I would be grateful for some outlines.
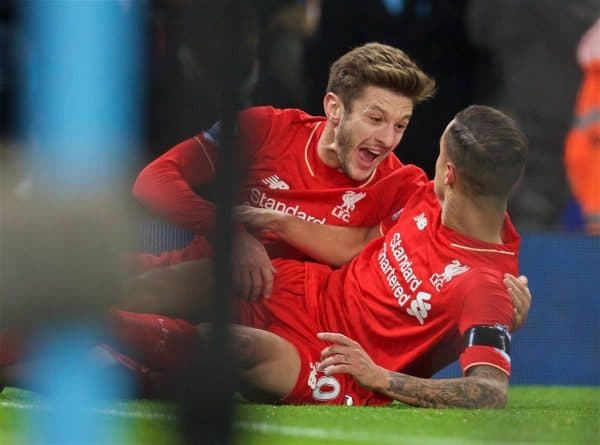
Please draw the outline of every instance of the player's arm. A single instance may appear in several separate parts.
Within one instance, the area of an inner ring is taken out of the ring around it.
[[[171,221],[200,234],[207,234],[214,228],[215,204],[197,194],[194,189],[210,182],[215,178],[217,152],[220,135],[220,122],[207,131],[176,146],[147,166],[139,175],[134,185],[133,192],[136,197],[156,212]],[[262,243],[241,228],[236,232],[233,281],[239,296],[252,299],[270,295],[273,282],[273,270],[270,259]],[[242,111],[238,117],[239,139],[243,148],[242,158],[248,163],[266,139],[272,125],[273,109],[269,107],[256,107]]]
[[[319,333],[318,337],[322,340],[334,343],[322,350],[319,368],[328,375],[333,375],[343,373],[351,375],[357,382],[366,388],[407,404],[415,406],[433,408],[455,407],[464,408],[502,408],[506,404],[508,388],[508,375],[503,371],[493,366],[484,364],[473,366],[467,370],[465,377],[449,379],[429,379],[415,377],[389,370],[377,365],[356,341],[337,333]]]
[[[209,129],[176,145],[144,168],[137,177],[132,190],[134,196],[154,212],[166,219],[196,233],[206,235],[214,228],[215,206],[213,202],[197,194],[197,189],[214,181],[217,167],[219,146],[221,135],[221,123],[217,122]],[[272,126],[273,109],[269,107],[255,107],[241,111],[237,121],[242,150],[241,156],[244,164],[250,160],[267,137]]]
[[[317,261],[336,266],[342,265],[358,254],[367,243],[374,238],[380,236],[379,226],[371,227],[355,227],[326,225],[306,221],[292,215],[266,209],[262,209],[246,206],[240,206],[237,212],[238,220],[246,225],[250,230],[254,230],[274,233],[283,241],[296,248]]]
[[[506,404],[508,388],[508,377],[504,372],[489,365],[479,365],[470,369],[465,377],[450,379],[424,379],[390,371],[385,372],[381,387],[373,389],[392,398],[413,406],[436,408],[452,407],[469,408],[502,408]]]
[[[151,210],[165,219],[197,233],[206,234],[213,226],[215,214],[215,207],[213,203],[197,194],[193,188],[211,182],[215,176],[215,147],[202,136],[198,135],[180,143],[146,166],[139,174],[133,186],[133,195]]]

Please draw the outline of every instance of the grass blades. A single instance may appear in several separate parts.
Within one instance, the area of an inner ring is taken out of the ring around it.
[[[600,387],[565,387],[521,386],[510,389],[508,407],[502,410],[418,409],[399,404],[381,408],[365,408],[334,406],[277,406],[240,403],[234,429],[239,444],[321,444],[334,445],[339,444],[470,445],[539,444],[551,445],[568,444],[600,444]],[[110,419],[110,425],[115,427],[115,443],[144,444],[183,444],[172,404],[147,401],[118,401],[91,410],[100,419]],[[42,398],[25,391],[8,388],[0,396],[0,444],[27,443],[31,436],[27,426],[31,417],[50,408]]]

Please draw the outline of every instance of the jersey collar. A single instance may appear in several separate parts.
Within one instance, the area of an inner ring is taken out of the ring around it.
[[[305,164],[309,173],[312,177],[316,177],[317,173],[325,175],[325,177],[335,182],[337,186],[362,188],[372,182],[376,175],[378,166],[373,171],[371,175],[364,181],[353,181],[337,169],[328,166],[322,161],[318,155],[317,147],[318,141],[322,135],[325,125],[322,125],[324,120],[316,123],[307,140],[304,151],[304,156]]]

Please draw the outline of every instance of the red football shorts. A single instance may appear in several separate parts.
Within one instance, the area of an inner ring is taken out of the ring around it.
[[[312,284],[326,278],[332,270],[327,266],[312,264],[307,268],[303,262],[291,260],[276,260],[272,263],[276,269],[275,282],[270,298],[253,301],[240,301],[237,311],[237,322],[243,325],[269,331],[287,340],[296,348],[301,360],[301,369],[294,390],[279,402],[290,404],[382,405],[390,403],[390,399],[367,390],[358,385],[351,376],[340,374],[329,377],[316,369],[322,349],[329,345],[315,337],[318,332],[327,331],[326,321],[321,319],[318,304],[319,299],[316,295],[305,296],[307,276]],[[310,289],[318,288],[311,285]]]

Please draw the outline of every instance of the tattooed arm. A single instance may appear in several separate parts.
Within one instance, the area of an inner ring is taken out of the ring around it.
[[[422,379],[386,370],[386,377],[384,385],[381,389],[373,387],[373,390],[410,405],[434,408],[452,407],[473,408],[503,408],[506,403],[508,387],[508,377],[503,371],[488,365],[479,365],[469,369],[466,377],[451,379]]]
[[[435,408],[451,407],[470,408],[500,408],[505,406],[508,392],[508,376],[502,371],[490,365],[477,365],[469,369],[466,377],[451,379],[423,379],[384,369],[376,364],[357,342],[341,334],[333,333],[318,333],[319,339],[334,343],[322,350],[319,368],[328,376],[342,373],[351,375],[357,382],[366,388],[407,404],[415,406]]]

